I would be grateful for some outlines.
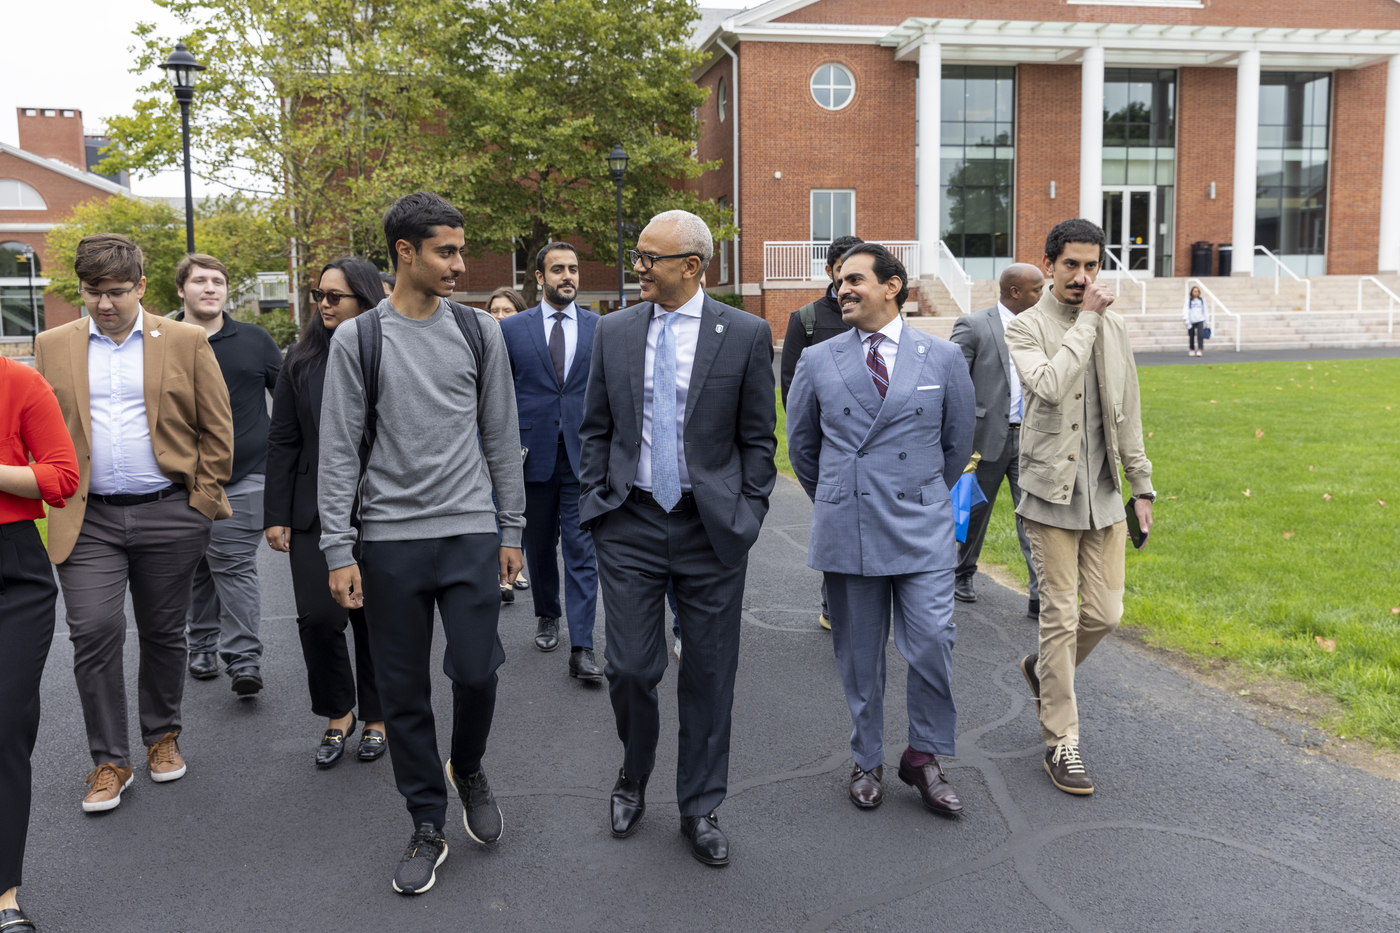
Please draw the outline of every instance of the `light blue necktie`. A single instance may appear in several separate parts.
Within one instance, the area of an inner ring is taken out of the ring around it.
[[[681,499],[676,436],[676,366],[675,339],[671,328],[676,312],[662,314],[662,325],[654,357],[651,456],[652,497],[668,513]]]

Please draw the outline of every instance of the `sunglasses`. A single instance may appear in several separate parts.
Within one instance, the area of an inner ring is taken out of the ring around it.
[[[349,298],[358,300],[353,293],[341,293],[333,290],[311,289],[309,293],[313,300],[318,304],[324,301],[332,307],[337,307],[343,298]]]

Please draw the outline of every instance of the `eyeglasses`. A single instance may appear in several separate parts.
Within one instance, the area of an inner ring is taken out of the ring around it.
[[[348,298],[357,299],[353,293],[341,293],[333,290],[311,289],[309,293],[314,302],[320,303],[324,300],[332,307],[337,307],[343,298]]]
[[[652,255],[634,250],[627,251],[626,256],[630,264],[635,267],[640,260],[645,270],[650,270],[658,260],[692,257],[701,258],[701,254],[693,252],[667,255]]]
[[[134,291],[134,287],[119,288],[100,291],[82,287],[81,294],[85,302],[91,304],[98,304],[104,296],[114,302],[121,301]]]

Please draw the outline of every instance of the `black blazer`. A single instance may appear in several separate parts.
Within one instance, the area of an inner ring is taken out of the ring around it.
[[[293,385],[288,366],[283,366],[275,388],[268,440],[264,501],[265,510],[264,527],[287,526],[299,532],[310,531],[318,521],[317,484],[319,457],[319,430],[326,361],[306,370],[304,388]]]
[[[684,445],[687,467],[697,508],[717,557],[727,568],[739,565],[757,538],[775,481],[776,417],[771,331],[764,319],[705,297],[684,418]],[[604,316],[597,325],[581,430],[580,481],[580,521],[585,528],[620,505],[633,489],[639,456],[644,402],[644,370],[648,328],[654,305],[645,302]]]

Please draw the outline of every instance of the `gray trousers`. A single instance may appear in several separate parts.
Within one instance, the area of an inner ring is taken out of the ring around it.
[[[1011,430],[1001,459],[993,461],[981,460],[976,471],[976,479],[987,501],[986,505],[973,511],[970,520],[966,543],[958,543],[958,560],[956,575],[961,578],[975,573],[994,505],[1004,477],[1010,486],[1014,506],[1019,504],[1021,493],[1019,482],[1019,450],[1020,430]],[[1039,600],[1039,583],[1026,531],[1021,518],[1017,515],[1015,519],[1020,547],[1028,569],[1030,598]]]
[[[89,498],[82,528],[69,558],[57,566],[74,654],[74,670],[93,762],[130,767],[123,651],[127,630],[124,600],[129,585],[140,646],[138,705],[143,744],[150,747],[168,732],[181,732],[181,709],[187,657],[184,630],[193,570],[209,541],[212,522],[189,505],[188,493],[182,492],[159,501],[133,506],[111,506]]]
[[[251,474],[224,489],[233,512],[230,518],[215,523],[208,547],[194,570],[191,602],[187,619],[188,648],[191,653],[218,651],[221,660],[228,672],[260,667],[262,650],[259,634],[261,599],[256,561],[257,552],[264,538],[264,474]]]
[[[956,626],[952,620],[954,572],[947,570],[892,576],[871,577],[825,572],[835,654],[844,692],[853,722],[851,746],[856,766],[869,771],[885,762],[883,733],[886,674],[886,647],[892,627],[896,646],[909,665],[907,680],[908,744],[918,751],[939,755],[955,755],[956,710],[951,690],[952,649],[956,639]]]

